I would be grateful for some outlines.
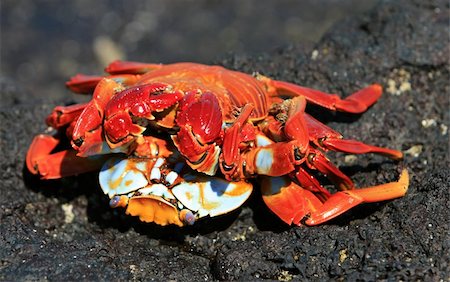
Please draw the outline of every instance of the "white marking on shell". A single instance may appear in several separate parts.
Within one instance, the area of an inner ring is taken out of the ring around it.
[[[155,168],[160,168],[164,163],[164,159],[162,158],[158,158],[154,165]]]
[[[199,218],[209,215],[213,217],[218,215],[227,213],[239,207],[245,202],[252,192],[252,185],[243,181],[239,182],[228,182],[223,179],[214,177],[204,177],[193,175],[185,175],[183,179],[187,180],[172,188],[172,193],[185,207],[194,212],[198,213]]]
[[[162,197],[165,199],[175,199],[175,198],[168,188],[165,185],[161,184],[153,184],[139,190],[137,191],[144,195],[153,195]]]
[[[272,167],[273,163],[273,152],[271,149],[267,148],[261,148],[257,154],[255,163],[257,170],[258,174],[268,175]]]
[[[111,149],[106,141],[105,141],[103,142],[102,142],[101,146],[95,146],[95,149],[92,149],[92,148],[83,154],[84,157],[89,157],[94,159],[100,155],[102,155],[114,153],[128,153],[130,144],[126,144],[113,149]]]
[[[138,162],[120,158],[112,158],[107,161],[102,168],[99,174],[99,182],[103,192],[111,197],[118,195],[126,194],[148,185],[148,182],[145,176],[146,168],[148,164],[146,161]],[[132,166],[129,162],[133,162]]]
[[[178,174],[176,172],[172,171],[170,172],[166,175],[165,180],[171,185],[173,184],[178,177]]]
[[[160,180],[161,178],[161,173],[159,168],[153,167],[151,170],[150,176],[150,180]]]
[[[256,137],[256,145],[257,147],[261,147],[269,145],[274,143],[273,141],[266,136],[264,135],[258,134]]]
[[[112,153],[127,153],[129,151],[129,147],[131,143],[131,142],[128,144],[112,149],[110,149],[109,148],[109,146],[107,143],[108,142],[103,142],[103,148],[105,148],[105,151],[105,152],[102,152],[103,154]],[[106,152],[108,150],[108,148],[110,151],[111,152]]]
[[[210,167],[208,171],[201,171],[204,173],[211,176],[215,175],[216,172],[218,168],[219,156],[221,151],[220,147],[216,146],[214,146],[214,150],[213,157],[214,161],[212,166]]]

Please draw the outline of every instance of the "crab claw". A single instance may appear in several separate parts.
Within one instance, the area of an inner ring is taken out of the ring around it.
[[[76,156],[77,152],[72,149],[53,152],[57,147],[61,145],[61,140],[52,136],[41,134],[35,137],[32,142],[27,153],[26,160],[26,164],[29,171],[43,179],[56,179],[98,170],[102,165],[106,159],[105,156],[96,156],[89,158],[81,158]]]
[[[94,91],[92,100],[88,103],[78,118],[75,124],[72,135],[72,147],[78,151],[78,156],[83,156],[83,157],[96,154],[101,154],[104,149],[103,142],[104,144],[102,123],[104,115],[104,110],[108,102],[118,89],[122,89],[122,86],[113,80],[105,78],[99,82]]]
[[[189,162],[191,168],[209,175],[214,175],[218,167],[218,160],[220,149],[214,143],[220,136],[222,132],[222,114],[218,99],[214,94],[208,92],[203,94],[193,91],[188,93],[180,103],[179,112],[177,116],[177,124],[180,128],[178,135],[173,137],[174,142],[180,152]]]
[[[180,103],[180,112],[177,117],[177,124],[181,127],[188,125],[190,125],[193,133],[199,142],[203,144],[212,142],[217,139],[221,131],[222,123],[222,114],[218,99],[213,93],[208,92],[201,94],[194,92],[189,92]]]
[[[150,84],[142,85],[131,87],[113,96],[106,106],[105,113],[105,118],[104,125],[106,140],[111,148],[117,147],[127,143],[134,139],[134,137],[140,135],[146,128],[137,124],[140,122],[145,124],[147,120],[155,120],[153,114],[164,111],[174,105],[183,97],[183,93],[179,91],[173,91],[169,85],[161,83],[152,83]]]
[[[88,104],[75,104],[68,106],[59,106],[55,107],[51,114],[46,118],[46,124],[56,129],[58,129],[62,127],[70,124],[76,120],[80,115],[84,109]]]

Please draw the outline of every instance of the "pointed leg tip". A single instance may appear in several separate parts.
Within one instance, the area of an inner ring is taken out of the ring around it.
[[[379,93],[381,94],[383,90],[382,86],[380,84],[376,83],[374,84],[373,84],[370,86],[373,90],[374,92]]]
[[[404,159],[404,155],[402,151],[390,149],[384,148],[380,148],[385,151],[385,153],[381,152],[379,153],[386,156],[387,157],[391,158],[391,159],[396,161],[400,161]]]

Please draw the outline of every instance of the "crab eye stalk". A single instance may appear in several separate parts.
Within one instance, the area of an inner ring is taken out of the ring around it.
[[[181,210],[179,215],[180,219],[184,224],[188,225],[192,225],[195,223],[196,219],[195,215],[189,210],[185,209]]]
[[[222,166],[223,170],[226,171],[231,171],[234,167],[235,169],[235,165],[233,164],[229,165],[224,162],[223,161]]]
[[[78,147],[81,147],[84,141],[83,137],[79,137],[78,139],[74,140],[73,139],[73,144]]]
[[[123,195],[121,196],[115,196],[110,200],[109,204],[111,208],[124,207],[126,207],[128,203],[128,197]]]

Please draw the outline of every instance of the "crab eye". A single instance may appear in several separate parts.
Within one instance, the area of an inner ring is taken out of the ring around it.
[[[73,142],[77,147],[81,147],[84,141],[85,140],[81,137],[75,140],[73,140]]]
[[[181,211],[180,212],[180,219],[187,225],[193,225],[195,222],[196,218],[195,215],[189,210],[185,209]]]
[[[123,196],[115,196],[110,200],[109,204],[111,208],[124,207],[128,204],[128,197],[121,195]]]
[[[223,169],[226,171],[230,171],[236,166],[233,164],[229,165],[224,162],[222,165],[223,165]]]
[[[115,196],[110,200],[109,204],[111,208],[116,208],[118,205],[120,201],[120,196]]]

